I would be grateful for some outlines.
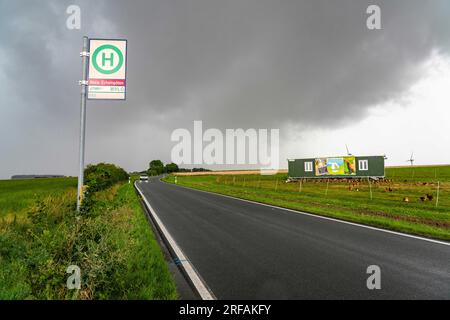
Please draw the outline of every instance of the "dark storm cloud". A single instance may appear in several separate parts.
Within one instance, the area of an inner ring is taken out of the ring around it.
[[[161,113],[173,108],[185,109],[189,101],[192,106],[187,117],[209,120],[214,126],[279,126],[287,121],[325,126],[344,120],[351,121],[362,117],[369,106],[397,97],[417,79],[421,65],[433,49],[448,49],[448,5],[438,1],[388,1],[379,3],[382,9],[383,31],[369,31],[366,27],[366,9],[370,1],[166,1],[158,4],[148,4],[145,11],[140,4],[125,8],[111,7],[111,20],[120,22],[117,27],[137,46],[133,61],[148,61],[136,69],[134,75],[140,89],[135,94],[139,100],[148,102]],[[136,30],[148,30],[142,34]]]
[[[147,157],[167,157],[170,151],[170,131],[177,127],[191,128],[193,120],[202,119],[208,127],[229,128],[241,127],[268,128],[290,125],[298,128],[340,126],[362,119],[371,106],[400,97],[422,74],[422,65],[435,49],[445,55],[449,53],[450,7],[448,1],[358,1],[354,0],[324,1],[264,1],[260,0],[210,1],[23,1],[0,1],[0,76],[3,90],[9,93],[0,101],[0,147],[2,151],[2,176],[24,169],[46,171],[54,170],[76,172],[77,138],[78,131],[80,59],[78,55],[82,36],[127,38],[129,42],[128,88],[127,101],[118,103],[97,102],[88,104],[88,161],[117,161],[130,169],[147,161]],[[371,31],[366,28],[366,9],[369,4],[379,4],[382,10],[382,30]],[[81,6],[82,31],[71,31],[66,28],[66,9],[71,3]],[[33,159],[24,160],[24,154],[34,154]]]

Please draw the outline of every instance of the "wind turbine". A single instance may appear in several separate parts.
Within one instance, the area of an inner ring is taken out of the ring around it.
[[[406,160],[406,162],[410,162],[411,164],[412,167],[413,165],[415,160],[414,160],[413,156],[413,152],[412,152],[409,160]]]
[[[347,155],[349,156],[353,156],[352,155],[349,151],[347,144],[345,145],[346,147]]]

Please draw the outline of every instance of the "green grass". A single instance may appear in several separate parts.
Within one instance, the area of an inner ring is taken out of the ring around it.
[[[390,179],[394,179],[398,181],[404,181],[429,182],[434,182],[438,181],[443,182],[450,182],[450,166],[409,166],[411,167],[386,168],[386,178]]]
[[[70,189],[76,190],[77,184],[77,178],[56,178],[54,179],[4,180],[0,180],[0,218],[10,214],[18,215],[35,202],[49,195],[60,195]]]
[[[46,181],[36,180],[29,181],[16,191],[22,195],[23,203],[12,204],[20,201],[21,197],[11,197],[14,201],[5,202],[9,213],[13,206],[20,208],[21,218],[12,220],[6,217],[0,218],[0,299],[178,299],[176,287],[168,268],[162,252],[147,221],[132,184],[119,184],[109,189],[95,193],[91,210],[80,217],[75,212],[76,189],[67,182],[59,179],[50,179]],[[82,285],[81,290],[67,290],[66,285],[67,278],[66,269],[70,265],[77,265],[81,268]],[[34,195],[39,186],[44,186],[39,195]],[[59,190],[64,184],[67,190]],[[54,194],[49,190],[58,190]]]
[[[446,240],[450,240],[450,166],[448,167],[436,167],[439,173],[435,175],[435,168],[414,168],[414,178],[412,178],[412,168],[403,168],[387,169],[387,181],[369,184],[367,180],[356,183],[341,181],[332,181],[328,183],[324,181],[310,181],[285,183],[287,177],[284,173],[272,176],[247,175],[225,176],[213,175],[197,176],[177,176],[177,184],[269,204],[365,224],[408,233]],[[164,179],[170,183],[174,183],[175,176],[169,176]],[[436,207],[437,191],[437,181],[439,181],[439,201]],[[432,196],[433,200],[420,200],[428,194]]]

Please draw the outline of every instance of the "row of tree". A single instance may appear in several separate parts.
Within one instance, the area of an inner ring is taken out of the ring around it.
[[[169,163],[165,165],[164,164],[161,160],[152,160],[149,164],[149,168],[146,173],[150,176],[155,176],[160,175],[166,173],[168,174],[176,172],[197,172],[210,171],[210,170],[203,168],[195,168],[191,169],[179,168],[178,164],[173,163]]]
[[[147,174],[150,176],[155,176],[167,173],[179,172],[180,170],[177,164],[174,163],[170,163],[165,165],[164,164],[161,160],[152,160],[149,165],[149,169],[147,170]]]

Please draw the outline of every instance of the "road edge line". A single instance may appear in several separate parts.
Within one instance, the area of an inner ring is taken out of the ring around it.
[[[168,244],[176,256],[189,279],[195,288],[202,299],[203,300],[217,300],[213,293],[208,287],[205,282],[201,277],[187,257],[171,235],[160,219],[156,212],[145,197],[135,181],[134,185],[152,216],[160,231],[162,233]]]
[[[211,194],[229,198],[246,202],[250,203],[264,206],[281,210],[295,213],[317,218],[336,222],[351,225],[373,230],[392,234],[424,241],[443,245],[450,246],[450,242],[448,242],[432,239],[391,230],[376,227],[357,223],[330,217],[324,216],[317,214],[300,211],[296,210],[273,205],[263,203],[255,201],[244,199],[232,196],[194,188],[180,185],[163,181],[160,179],[161,182],[166,184],[173,185],[178,187]]]

